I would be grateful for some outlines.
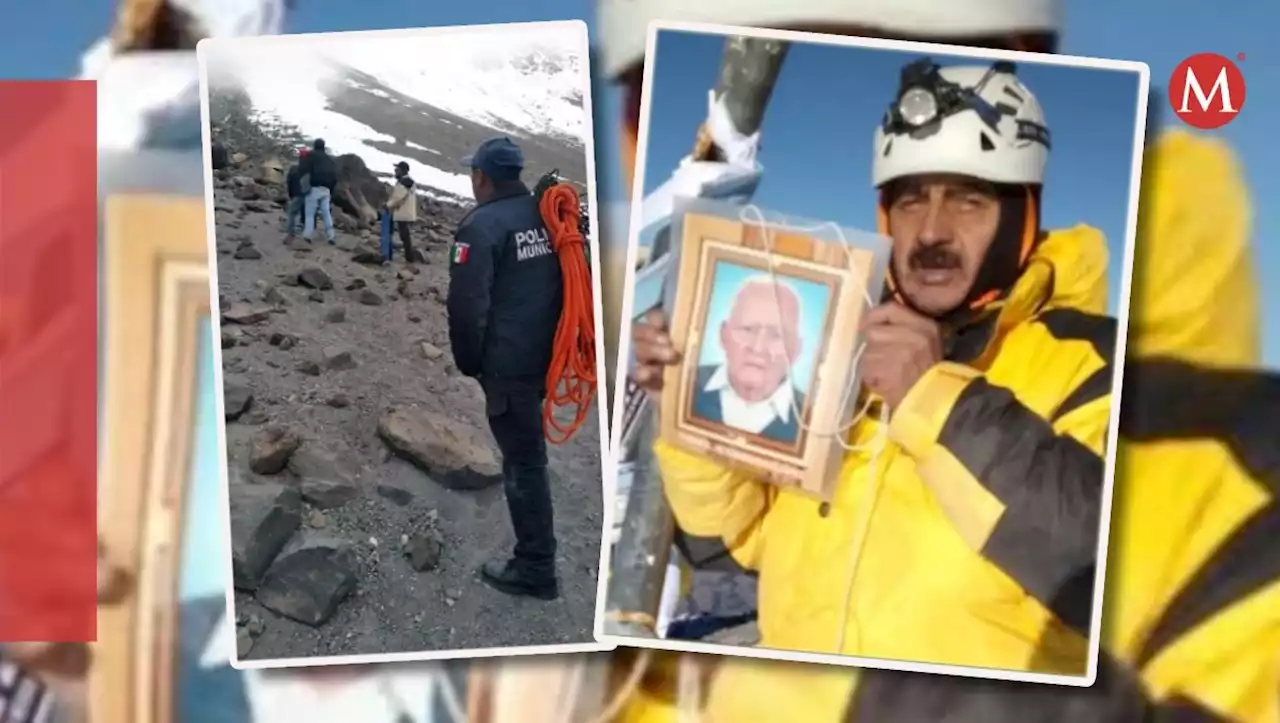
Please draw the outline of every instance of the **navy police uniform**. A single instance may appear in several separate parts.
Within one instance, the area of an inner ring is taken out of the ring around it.
[[[481,572],[485,581],[504,592],[550,598],[558,595],[554,564],[556,548],[542,411],[546,380],[563,301],[561,269],[535,198],[519,178],[524,163],[520,148],[507,138],[485,141],[464,163],[482,172],[493,183],[488,194],[459,224],[451,253],[450,284],[447,304],[450,340],[455,363],[461,374],[478,379],[485,393],[489,425],[503,457],[504,489],[516,537],[513,560],[489,562]]]

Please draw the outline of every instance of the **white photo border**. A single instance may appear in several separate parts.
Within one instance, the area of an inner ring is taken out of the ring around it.
[[[298,44],[307,45],[330,39],[421,37],[427,35],[498,32],[521,28],[530,32],[570,29],[578,34],[584,115],[587,127],[585,140],[588,204],[590,223],[589,238],[594,300],[597,378],[604,380],[605,364],[600,264],[600,221],[598,211],[590,47],[587,24],[581,20],[562,20],[375,30],[201,39],[197,46],[200,80],[200,96],[209,276],[214,382],[218,391],[216,395],[221,482],[223,497],[222,513],[228,546],[232,537],[229,504],[230,489],[227,450],[222,349],[217,339],[221,329],[221,311],[219,303],[215,212],[210,121],[208,56],[212,48],[226,45],[249,46]],[[234,648],[228,664],[237,670],[270,669],[445,660],[475,659],[611,651],[617,644],[598,640],[594,642],[374,654],[366,654],[256,660],[241,660]],[[611,486],[605,482],[611,473],[609,464],[606,404],[596,399],[601,449],[602,493]],[[228,620],[235,619],[234,592],[230,549],[226,557],[226,603]],[[601,530],[601,554],[598,575],[603,575],[608,527],[607,516]]]
[[[624,332],[634,314],[634,292],[649,132],[652,120],[652,94],[658,35],[663,31],[773,39],[794,43],[1014,61],[1019,63],[1128,72],[1138,74],[1138,86],[1118,312],[1110,424],[1107,437],[1101,518],[1086,674],[1079,676],[841,655],[614,635],[605,632],[607,573],[610,569],[610,545],[605,542],[597,602],[596,637],[600,640],[632,647],[850,667],[926,673],[996,680],[1042,683],[1076,687],[1091,687],[1096,680],[1101,637],[1100,633],[1111,516],[1132,281],[1142,165],[1145,148],[1151,68],[1143,62],[980,48],[936,43],[878,39],[706,23],[657,20],[649,25],[643,74],[638,141],[632,189],[629,232],[618,351],[611,434],[611,461],[604,478],[609,481],[604,512],[606,531],[614,527],[616,484],[630,337]]]

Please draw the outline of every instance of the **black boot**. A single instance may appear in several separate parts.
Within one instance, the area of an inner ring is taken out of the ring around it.
[[[554,574],[533,576],[528,573],[514,560],[493,560],[484,564],[480,571],[481,579],[490,586],[508,595],[525,596],[548,601],[559,598],[558,583]]]

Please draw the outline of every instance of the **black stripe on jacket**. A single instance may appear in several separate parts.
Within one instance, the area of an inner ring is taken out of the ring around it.
[[[1271,503],[1262,507],[1230,534],[1167,605],[1146,638],[1134,670],[1104,650],[1100,654],[1097,682],[1090,688],[1074,688],[864,669],[844,719],[850,723],[914,723],[921,720],[959,723],[1238,723],[1177,691],[1165,698],[1153,701],[1141,680],[1140,668],[1187,635],[1231,613],[1236,604],[1280,580],[1280,455],[1274,424],[1280,417],[1280,374],[1250,370],[1211,370],[1172,360],[1129,361],[1119,432],[1124,442],[1218,441],[1230,450],[1234,462],[1271,495]]]

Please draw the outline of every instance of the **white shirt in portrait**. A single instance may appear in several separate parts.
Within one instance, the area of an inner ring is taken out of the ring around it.
[[[722,422],[727,425],[752,434],[760,434],[776,421],[788,423],[793,412],[794,396],[790,385],[784,381],[767,399],[754,402],[747,401],[735,392],[729,382],[727,368],[722,365],[713,373],[703,391],[718,392],[720,398]]]

